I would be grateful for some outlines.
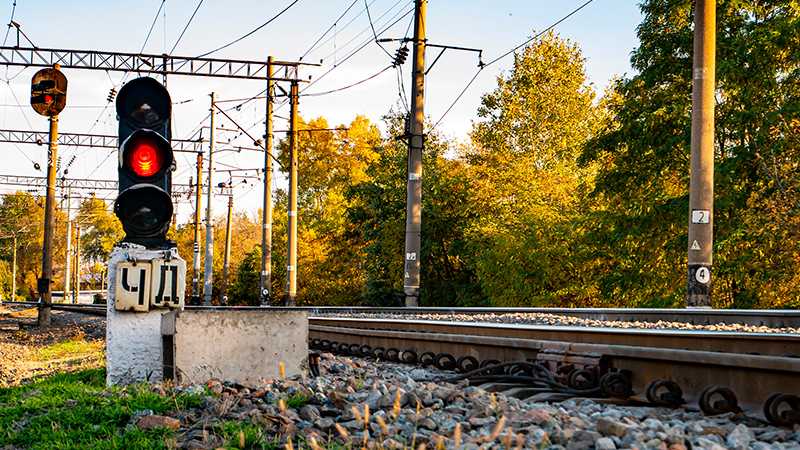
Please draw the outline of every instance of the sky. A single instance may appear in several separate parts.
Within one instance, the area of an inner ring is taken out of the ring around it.
[[[320,67],[304,66],[300,75],[314,80],[335,67],[329,74],[307,89],[309,93],[335,89],[369,77],[390,64],[390,58],[373,42],[344,62],[340,60],[372,37],[365,4],[378,32],[414,8],[411,0],[300,0],[276,20],[238,43],[214,53],[210,57],[263,61],[269,54],[280,60],[295,60],[307,53],[303,61],[321,63]],[[36,46],[46,48],[130,52],[169,53],[200,0],[165,0],[149,38],[145,40],[162,0],[120,1],[86,0],[69,2],[17,0],[13,19]],[[507,52],[582,4],[586,0],[429,0],[426,21],[428,43],[481,49],[484,63]],[[637,2],[629,0],[596,0],[555,28],[556,33],[575,42],[584,53],[588,80],[600,94],[612,77],[630,73],[630,53],[638,44],[635,31],[642,17]],[[235,40],[258,26],[290,4],[293,0],[204,0],[172,55],[196,56]],[[113,104],[107,106],[108,91],[137,76],[121,72],[63,69],[69,81],[67,108],[60,114],[60,132],[116,135],[117,125]],[[348,124],[357,114],[366,116],[378,124],[388,111],[401,108],[397,72],[390,70],[369,81],[336,94],[300,98],[299,113],[305,118],[325,116],[331,125]],[[181,76],[168,76],[168,86],[173,102],[173,138],[187,138],[207,123],[211,91],[220,100],[253,96],[265,88],[265,81]],[[436,123],[476,71],[478,62],[476,53],[447,50],[426,77],[425,114]],[[0,129],[48,131],[47,119],[34,113],[29,105],[30,78],[39,68],[0,67]],[[508,70],[514,59],[511,55],[484,70],[437,128],[455,140],[466,140],[482,96],[496,87],[496,77]],[[116,179],[117,151],[103,149],[60,147],[62,167],[69,165],[67,178]],[[4,163],[0,175],[46,176],[46,146],[0,143]],[[244,172],[253,176],[235,186],[235,208],[255,215],[263,199],[255,172]],[[264,100],[249,102],[231,116],[255,136],[263,134]],[[255,169],[263,165],[263,154],[227,151],[214,155],[220,169],[231,167]],[[195,171],[193,155],[179,154],[172,183],[187,183]],[[381,34],[381,38],[400,38],[413,31],[411,13]],[[191,202],[185,198],[177,204],[178,220],[184,223],[194,211]],[[220,132],[220,140],[233,139],[231,145],[251,146],[252,142],[237,133]],[[0,3],[0,21],[11,17],[13,0]],[[217,198],[212,205],[216,215],[223,215],[227,199]],[[409,98],[410,58],[401,71]],[[6,39],[6,45],[16,45],[17,34],[12,28]],[[289,108],[278,101],[276,115],[286,117]],[[235,126],[219,114],[218,124],[228,129]],[[288,128],[284,120],[276,116],[275,130]],[[213,182],[228,181],[225,173],[215,173]],[[99,192],[97,196],[115,199],[116,192]],[[430,63],[438,54],[432,47],[426,55]],[[330,27],[330,32],[312,49],[312,44]],[[387,43],[387,50],[393,55],[399,44]],[[0,193],[13,192],[16,188],[0,185]],[[284,187],[285,182],[278,176],[274,188]],[[335,20],[351,5],[350,10],[331,28]]]

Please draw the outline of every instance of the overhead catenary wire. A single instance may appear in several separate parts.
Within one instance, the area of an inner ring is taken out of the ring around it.
[[[317,92],[313,93],[299,94],[305,96],[319,96],[331,94],[349,89],[367,82],[379,76],[388,70],[394,67],[393,65],[389,65],[384,68],[376,73],[366,78],[342,87],[326,91]]]
[[[204,0],[200,0],[194,10],[187,22],[176,41],[170,50],[169,54],[173,53],[181,41],[185,33],[192,22],[199,9],[203,3]]]
[[[367,15],[370,27],[373,34],[374,41],[381,49],[391,60],[392,56],[378,41],[377,34],[376,35],[374,24],[372,20],[367,0],[364,0],[365,8]]]
[[[211,54],[229,47],[247,38],[271,23],[280,17],[293,6],[301,0],[294,0],[280,11],[265,22],[252,30],[237,38],[232,41],[214,49],[197,56],[199,58],[207,56]]]
[[[341,20],[359,0],[353,0],[351,4],[347,7],[343,13],[339,16],[334,21],[319,37],[299,58],[300,61],[312,51],[316,46],[331,30],[337,26],[339,20]]]
[[[477,78],[482,71],[487,67],[494,64],[504,58],[532,42],[562,23],[589,5],[594,0],[586,0],[586,1],[555,22],[522,43],[514,47],[510,50],[491,60],[487,63],[479,65],[478,69],[472,77],[451,103],[439,119],[435,123],[432,128],[435,129],[442,121],[464,95]]]

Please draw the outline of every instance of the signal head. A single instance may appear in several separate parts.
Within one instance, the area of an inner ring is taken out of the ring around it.
[[[121,223],[126,234],[124,241],[143,245],[148,248],[165,248],[174,247],[174,243],[165,238],[174,211],[171,197],[173,156],[170,140],[171,100],[166,88],[154,78],[143,77],[130,81],[121,88],[116,98],[116,109],[119,121],[119,160],[118,169],[120,194],[115,202],[114,210]]]
[[[120,149],[120,168],[127,171],[138,181],[145,181],[159,176],[171,168],[173,161],[173,153],[169,142],[161,135],[149,129],[140,129],[135,131],[125,140]]]
[[[140,77],[125,84],[118,94],[116,101],[116,111],[120,122],[132,127],[155,129],[160,127],[169,121],[171,113],[171,100],[167,89],[155,79],[147,77]]]

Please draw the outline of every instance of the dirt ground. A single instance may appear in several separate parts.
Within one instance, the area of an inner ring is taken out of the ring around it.
[[[10,307],[0,304],[0,387],[17,385],[35,378],[58,372],[65,372],[102,366],[104,357],[105,320],[101,318],[60,311],[52,311],[52,326],[46,329],[41,329],[36,326],[37,309],[33,308]]]

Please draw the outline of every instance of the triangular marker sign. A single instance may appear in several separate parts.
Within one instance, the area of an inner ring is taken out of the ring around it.
[[[697,240],[694,240],[690,248],[693,250],[700,250],[701,248]]]

